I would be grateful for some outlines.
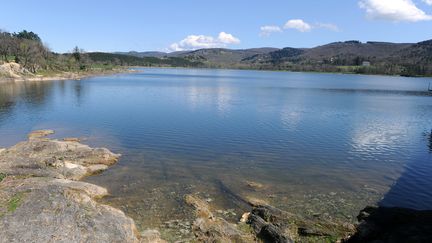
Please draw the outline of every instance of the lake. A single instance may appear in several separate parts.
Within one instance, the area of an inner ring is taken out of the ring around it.
[[[228,220],[236,221],[246,209],[239,198],[264,201],[276,207],[308,217],[320,217],[353,222],[359,210],[368,205],[397,206],[418,209],[432,209],[432,137],[432,95],[426,91],[431,79],[375,76],[227,70],[169,69],[143,68],[134,73],[67,81],[0,83],[0,146],[10,146],[25,139],[28,132],[38,129],[53,129],[57,132],[53,137],[80,137],[85,144],[106,147],[122,156],[119,163],[100,175],[90,177],[86,180],[108,188],[111,194],[102,201],[120,208],[135,219],[140,228],[163,228],[166,221],[174,219],[189,219],[192,211],[183,201],[184,194],[195,193],[204,198]]]

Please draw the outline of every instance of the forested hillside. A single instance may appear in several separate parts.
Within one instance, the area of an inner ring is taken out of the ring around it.
[[[212,49],[202,49],[198,50],[169,53],[153,52],[146,52],[142,53],[136,52],[124,53],[132,56],[176,57],[181,57],[188,60],[202,63],[205,67],[274,70],[305,71],[330,72],[357,73],[414,76],[432,76],[432,41],[425,41],[417,43],[405,43],[371,42],[363,43],[359,41],[353,40],[352,41],[338,42],[328,44],[312,48],[293,48],[289,47],[281,49],[273,48],[258,48],[238,50],[234,50],[218,48]]]
[[[69,53],[58,54],[51,51],[36,33],[25,31],[16,33],[0,32],[0,62],[14,62],[19,64],[31,73],[60,72],[83,72],[94,69],[110,69],[123,66],[170,67],[228,68],[271,70],[306,71],[356,73],[413,76],[432,76],[432,40],[412,44],[408,43],[368,42],[353,41],[337,42],[312,48],[259,48],[235,50],[219,48],[168,53],[158,52],[128,52],[118,53],[86,52],[77,47],[73,48]]]
[[[40,37],[36,33],[24,30],[17,33],[11,33],[0,30],[0,64],[5,63],[15,63],[21,65],[19,66],[25,69],[21,72],[28,72],[31,74],[52,74],[58,72],[84,72],[94,70],[99,70],[112,69],[116,67],[127,66],[165,66],[188,67],[198,67],[203,65],[199,62],[191,61],[183,58],[173,57],[166,58],[146,57],[141,58],[128,55],[95,52],[93,53],[88,53],[78,47],[73,48],[70,52],[61,54],[53,52],[45,45]]]

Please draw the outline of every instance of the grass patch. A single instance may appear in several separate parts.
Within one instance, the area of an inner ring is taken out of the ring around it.
[[[8,206],[7,208],[8,212],[14,212],[20,205],[22,201],[23,197],[23,193],[19,193],[15,195],[8,201]]]
[[[0,182],[2,182],[7,176],[5,173],[0,173]]]

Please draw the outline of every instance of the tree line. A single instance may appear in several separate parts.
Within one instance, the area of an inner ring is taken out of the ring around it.
[[[0,61],[7,62],[15,62],[21,65],[28,70],[33,73],[43,70],[50,71],[48,70],[59,71],[73,71],[85,69],[89,61],[85,54],[77,47],[74,48],[72,53],[68,54],[58,54],[51,51],[48,46],[43,43],[41,38],[35,32],[23,30],[23,31],[16,33],[11,33],[4,31],[0,31]]]
[[[87,53],[78,47],[73,48],[69,53],[61,54],[52,52],[49,48],[35,32],[23,30],[17,33],[11,33],[0,30],[0,62],[15,62],[20,64],[32,73],[36,73],[42,71],[65,71],[74,72],[85,71],[91,69],[111,69],[120,66],[167,66],[190,67],[201,67],[202,63],[174,57],[166,58],[156,58],[146,57],[142,58],[112,53],[99,53],[101,52]]]

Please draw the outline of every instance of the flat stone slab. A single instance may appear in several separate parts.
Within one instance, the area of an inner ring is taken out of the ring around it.
[[[50,130],[44,130],[33,132],[29,135],[29,140],[15,145],[10,148],[0,151],[0,171],[9,175],[22,176],[30,176],[49,177],[63,179],[79,180],[84,177],[106,169],[117,161],[120,156],[119,154],[115,154],[104,148],[91,148],[87,145],[81,144],[75,141],[63,141],[48,139],[44,137],[54,132]]]
[[[86,176],[105,170],[117,161],[120,155],[115,154],[104,148],[91,148],[76,141],[62,141],[45,138],[45,136],[54,133],[50,130],[33,132],[29,136],[29,140],[8,148],[0,150],[0,242],[143,242],[162,242],[157,231],[147,232],[142,238],[136,228],[134,221],[119,210],[99,203],[95,200],[109,194],[105,188],[78,180]]]

